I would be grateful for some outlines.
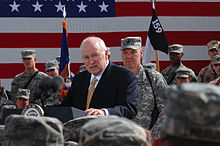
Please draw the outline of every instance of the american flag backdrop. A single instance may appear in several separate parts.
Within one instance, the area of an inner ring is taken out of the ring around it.
[[[114,62],[121,62],[120,49],[120,39],[129,36],[141,36],[143,41],[143,46],[145,46],[147,35],[152,14],[152,2],[149,0],[0,0],[0,78],[7,89],[10,89],[11,80],[15,75],[24,71],[20,51],[24,49],[32,48],[36,50],[37,62],[37,68],[43,72],[45,68],[44,65],[47,61],[55,59],[60,53],[62,34],[62,12],[64,5],[67,11],[68,31],[68,41],[71,64],[71,72],[77,73],[82,62],[79,47],[82,40],[88,36],[96,36],[100,37],[105,41],[107,46],[111,48],[111,60]],[[209,63],[209,59],[206,46],[207,42],[214,39],[220,40],[220,0],[155,0],[155,6],[156,12],[166,34],[169,45],[176,43],[184,45],[184,50],[183,63],[198,73],[201,68]],[[169,58],[166,54],[159,52],[160,66],[161,70],[168,66],[168,62]]]

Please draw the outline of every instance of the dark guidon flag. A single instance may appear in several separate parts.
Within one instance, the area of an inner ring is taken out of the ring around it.
[[[159,20],[157,16],[156,12],[154,8],[152,8],[152,17],[149,29],[147,38],[146,47],[144,53],[143,60],[143,64],[149,63],[151,59],[151,55],[153,50],[159,50],[167,54],[168,54],[168,42],[165,33]]]

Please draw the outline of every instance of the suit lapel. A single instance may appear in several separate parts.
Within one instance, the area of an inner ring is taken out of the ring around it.
[[[88,72],[85,76],[84,81],[82,83],[82,88],[81,86],[82,91],[81,89],[82,93],[82,98],[81,96],[82,100],[82,106],[83,104],[85,109],[86,107],[87,97],[90,80],[91,76],[90,72],[89,74]]]
[[[109,64],[110,65],[108,65],[103,73],[103,74],[99,82],[98,83],[98,84],[94,92],[92,99],[92,101],[95,101],[95,99],[100,97],[104,91],[106,86],[110,82],[111,78],[110,75],[111,77],[111,67],[112,65],[110,61]]]

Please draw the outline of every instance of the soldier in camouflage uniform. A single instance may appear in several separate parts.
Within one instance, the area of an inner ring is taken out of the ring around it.
[[[57,61],[55,60],[50,60],[52,61],[48,61],[45,65],[45,68],[46,74],[52,77],[59,75],[59,65]]]
[[[14,101],[9,100],[10,96],[9,92],[8,91],[4,89],[4,87],[1,82],[1,79],[0,81],[0,124],[1,122],[2,117],[3,113],[3,110],[7,108],[11,108],[15,109],[16,107],[13,102]]]
[[[43,78],[47,76],[45,73],[38,71],[35,65],[36,59],[35,54],[35,50],[23,50],[21,53],[22,57],[23,65],[24,63],[25,70],[23,73],[16,75],[11,84],[11,90],[12,98],[15,100],[18,89],[18,88],[25,89],[29,89],[30,91],[30,100],[31,102],[34,98],[34,94],[38,92],[38,89],[41,82]],[[30,78],[32,80],[29,82]],[[33,79],[32,77],[33,75]]]
[[[207,44],[208,52],[209,57],[210,55],[211,60],[210,64],[207,66],[201,69],[198,75],[198,79],[197,82],[202,82],[209,83],[211,81],[217,79],[215,78],[219,78],[218,77],[213,67],[213,63],[212,60],[215,55],[219,54],[219,46],[220,42],[216,40],[213,40],[211,41]]]
[[[3,145],[8,146],[63,146],[64,144],[63,131],[63,126],[61,122],[58,119],[49,117],[35,117],[31,116],[15,115],[10,115],[10,116],[6,118],[5,125],[3,141]]]
[[[45,68],[46,74],[52,77],[60,75],[59,74],[59,65],[57,61],[58,60],[51,60],[53,61],[49,61],[45,64]],[[59,95],[60,91],[59,90],[53,94],[47,99],[45,100],[45,104],[48,106],[59,105],[61,101],[60,94]]]
[[[79,146],[150,146],[149,141],[147,141],[148,137],[150,137],[150,136],[146,134],[145,130],[143,128],[132,121],[122,117],[114,116],[104,116],[97,119],[92,120],[87,123],[81,128],[80,135]]]
[[[182,64],[181,60],[184,54],[183,51],[183,46],[178,44],[173,44],[175,45],[170,46],[168,51],[171,63],[172,64],[161,72],[161,73],[164,77],[166,80],[168,84],[168,85],[175,84],[176,84],[175,76],[176,76],[177,69],[179,69],[181,67],[186,67],[187,69],[187,67]],[[198,81],[197,80],[197,78],[195,74],[192,70],[188,68],[189,69],[190,71],[190,75],[192,79],[191,81],[194,82]]]
[[[163,126],[165,114],[164,110],[167,99],[164,95],[165,88],[167,87],[167,84],[165,80],[162,75],[158,72],[152,69],[143,68],[141,64],[141,59],[143,54],[143,50],[141,47],[141,38],[139,37],[128,37],[121,40],[121,54],[124,66],[128,68],[136,75],[138,91],[139,91],[140,101],[139,101],[137,106],[138,112],[138,114],[134,120],[137,123],[143,127],[150,130],[152,138],[153,141],[153,139],[158,137],[158,132],[161,128]],[[152,116],[151,116],[155,109],[154,108],[156,105],[159,112],[159,115],[155,123],[154,123],[152,128],[151,129],[150,124],[152,120]],[[146,75],[146,71],[147,69],[150,79],[151,79],[152,87]]]
[[[189,83],[191,81],[190,70],[189,69],[184,67],[181,67],[177,70],[176,77],[175,76],[177,85],[179,85],[183,83]]]
[[[9,91],[5,89],[0,79],[0,100],[3,99],[11,100],[9,99],[11,99],[11,95]]]
[[[27,105],[28,107],[29,103],[30,99],[29,101],[30,90],[28,89],[20,89],[19,87],[17,94],[16,101],[16,105],[17,109],[24,109]]]
[[[219,146],[220,144],[220,87],[207,84],[197,83],[190,83],[188,84],[181,84],[181,86],[176,86],[174,85],[166,91],[169,96],[167,112],[167,116],[166,120],[165,125],[161,133],[162,141],[162,146]]]
[[[218,78],[210,82],[209,84],[211,84],[215,85],[220,86],[220,55],[215,55],[213,58],[213,67],[215,71],[218,76]]]

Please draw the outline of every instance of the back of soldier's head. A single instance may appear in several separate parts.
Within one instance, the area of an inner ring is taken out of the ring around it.
[[[63,126],[61,122],[57,119],[56,118],[44,117],[32,117],[20,115],[12,115],[6,118],[5,125],[4,136],[3,145],[18,146],[62,146],[64,145],[63,132]]]
[[[79,142],[79,139],[80,131],[83,125],[92,120],[95,119],[99,118],[101,116],[83,116],[85,117],[80,117],[69,121],[63,124],[64,126],[63,132],[64,136],[64,140],[67,141],[72,141]]]
[[[201,83],[190,83],[188,84],[182,84],[179,86],[172,86],[166,90],[167,95],[169,95],[167,110],[167,115],[164,128],[162,129],[163,133],[161,135],[163,139],[167,139],[171,143],[175,141],[175,143],[179,141],[180,145],[184,143],[188,143],[187,146],[190,144],[190,141],[195,144],[195,143],[204,144],[209,143],[210,145],[217,142],[220,146],[220,87],[212,85]]]
[[[95,119],[87,123],[81,128],[79,145],[82,146],[147,146],[148,144],[146,137],[147,137],[145,130],[134,122],[127,119],[116,116],[106,116],[108,117],[98,118],[100,119]]]

